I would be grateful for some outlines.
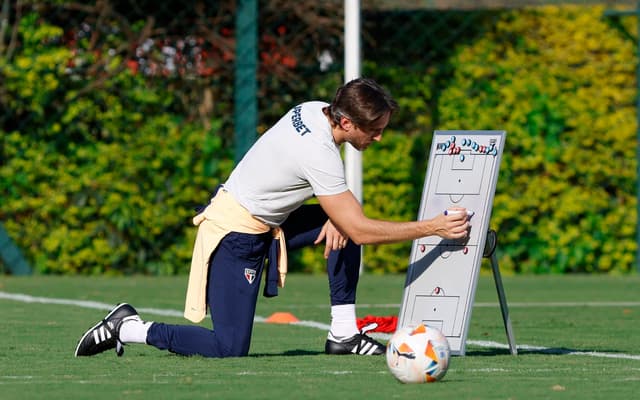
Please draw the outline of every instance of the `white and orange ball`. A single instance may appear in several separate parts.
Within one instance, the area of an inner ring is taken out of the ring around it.
[[[446,373],[449,365],[450,353],[450,346],[445,336],[438,329],[420,324],[415,325],[409,325],[396,330],[387,344],[386,357],[388,367],[395,378],[404,383],[428,383],[437,381],[442,379]]]

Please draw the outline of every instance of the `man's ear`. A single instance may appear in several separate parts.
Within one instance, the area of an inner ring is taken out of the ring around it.
[[[346,131],[350,131],[354,128],[354,124],[353,123],[349,118],[342,116],[340,118],[340,125],[342,129]]]

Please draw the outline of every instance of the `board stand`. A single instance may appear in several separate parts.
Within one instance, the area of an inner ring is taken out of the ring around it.
[[[500,272],[497,258],[495,251],[497,244],[497,232],[494,230],[489,230],[487,234],[483,256],[490,259],[491,266],[498,296],[503,320],[511,355],[517,355],[517,348],[509,314],[508,306]]]

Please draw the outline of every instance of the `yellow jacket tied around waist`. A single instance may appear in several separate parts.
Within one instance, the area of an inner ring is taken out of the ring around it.
[[[202,321],[206,315],[206,292],[210,257],[222,239],[230,232],[236,232],[254,234],[259,234],[272,231],[274,238],[280,240],[277,264],[279,276],[278,281],[278,286],[283,288],[287,270],[287,261],[286,246],[284,240],[284,234],[280,228],[272,228],[255,218],[243,207],[224,189],[220,189],[203,212],[194,217],[193,222],[198,228],[193,253],[187,291],[184,315],[185,318],[195,323]]]

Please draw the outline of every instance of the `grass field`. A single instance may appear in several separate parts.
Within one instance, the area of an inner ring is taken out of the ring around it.
[[[277,299],[259,299],[257,317],[266,317],[277,311],[291,312],[306,323],[301,325],[281,325],[256,322],[250,357],[224,359],[186,358],[140,345],[127,346],[125,356],[119,359],[111,352],[88,358],[73,358],[76,341],[83,332],[107,313],[101,308],[124,300],[143,310],[142,318],[173,323],[185,323],[179,316],[183,305],[186,277],[157,278],[141,277],[113,278],[62,277],[0,277],[0,399],[406,399],[639,399],[640,387],[640,277],[579,276],[505,277],[504,282],[519,352],[519,356],[511,356],[505,346],[506,340],[494,285],[490,277],[481,277],[472,316],[466,357],[452,357],[449,371],[443,381],[434,384],[404,385],[397,382],[387,370],[384,357],[327,356],[322,353],[329,319],[327,280],[323,276],[291,275]],[[358,315],[395,315],[398,311],[404,280],[403,276],[365,276],[360,281]],[[38,297],[17,298],[15,293]]]

